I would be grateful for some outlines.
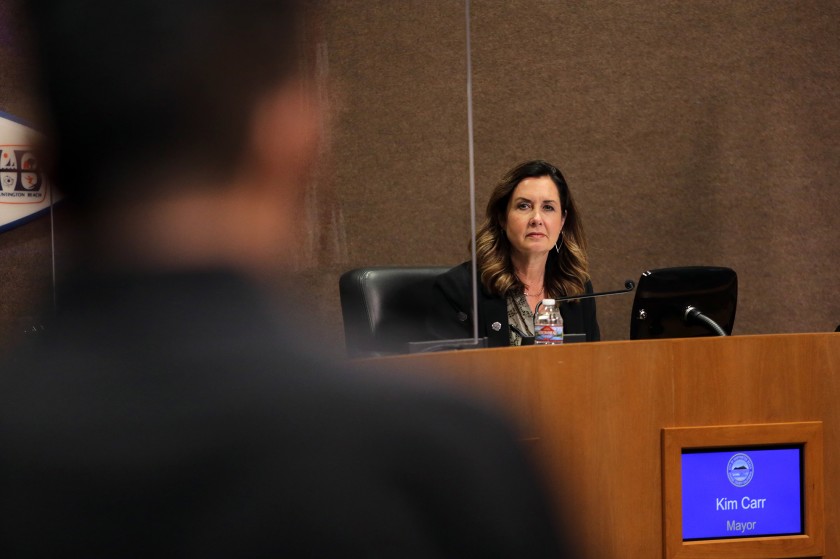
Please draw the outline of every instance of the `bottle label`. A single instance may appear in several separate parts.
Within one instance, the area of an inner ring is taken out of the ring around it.
[[[537,327],[535,334],[535,344],[563,344],[563,325],[543,325]]]

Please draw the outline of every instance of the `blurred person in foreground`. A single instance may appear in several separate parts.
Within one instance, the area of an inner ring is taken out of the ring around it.
[[[159,557],[315,556],[320,557],[555,557],[565,555],[543,494],[507,423],[484,407],[422,380],[383,378],[316,359],[319,349],[296,340],[291,306],[271,306],[257,286],[273,277],[279,247],[296,250],[303,184],[317,150],[319,110],[297,60],[311,3],[274,0],[163,0],[103,1],[26,0],[53,145],[52,173],[78,217],[76,274],[59,289],[58,311],[43,334],[0,364],[0,552],[5,556]]]
[[[476,254],[478,309],[478,336],[488,338],[489,347],[518,346],[527,340],[533,343],[535,307],[544,299],[592,293],[585,236],[581,219],[570,190],[560,170],[544,160],[532,160],[515,165],[495,186],[487,203],[485,219],[476,234]],[[438,299],[433,330],[439,339],[472,337],[472,262],[468,261],[451,269],[436,279],[435,288]],[[600,341],[600,334],[594,298],[561,302],[560,309],[566,333],[584,333],[587,341]]]

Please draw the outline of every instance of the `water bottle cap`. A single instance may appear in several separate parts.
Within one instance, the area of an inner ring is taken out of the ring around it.
[[[551,305],[551,306],[555,305],[555,299],[543,299],[542,304],[545,305]]]

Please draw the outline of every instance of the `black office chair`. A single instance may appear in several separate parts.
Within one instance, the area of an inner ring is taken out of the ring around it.
[[[427,327],[433,296],[433,285],[437,276],[450,269],[446,267],[369,267],[351,270],[341,275],[339,285],[347,352],[350,357],[366,357],[407,353],[409,342],[435,339]]]

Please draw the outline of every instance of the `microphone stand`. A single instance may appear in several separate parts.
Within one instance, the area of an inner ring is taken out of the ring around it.
[[[559,297],[553,298],[557,302],[593,298],[607,296],[624,294],[632,291],[635,287],[635,281],[629,280],[625,280],[624,289],[588,294]]]
[[[723,328],[715,321],[711,318],[707,316],[694,306],[688,305],[684,311],[683,318],[686,323],[688,323],[693,320],[703,323],[705,325],[719,336],[727,336],[727,334]]]

